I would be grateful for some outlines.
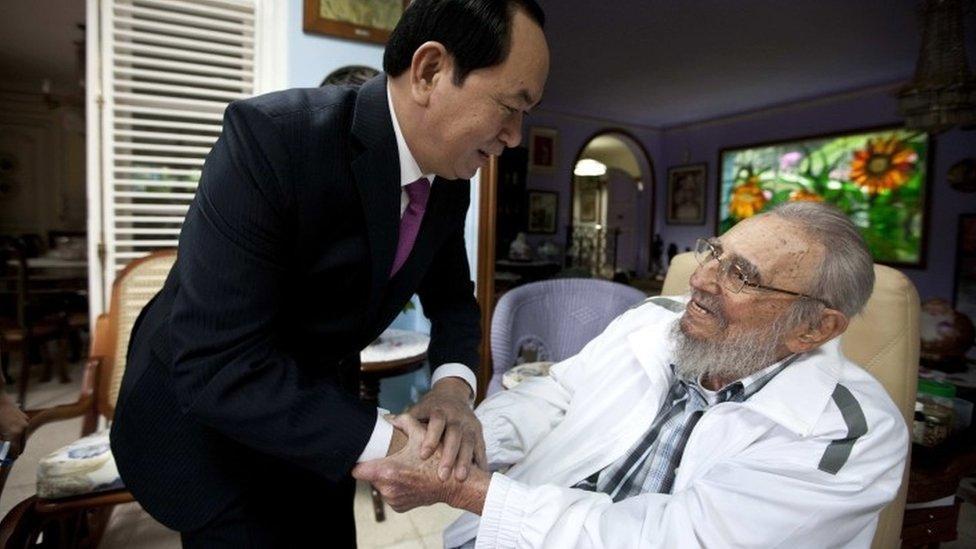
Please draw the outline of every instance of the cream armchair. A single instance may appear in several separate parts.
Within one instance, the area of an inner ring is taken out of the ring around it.
[[[911,425],[915,402],[920,339],[919,332],[919,299],[914,285],[899,271],[885,266],[875,265],[876,280],[874,290],[862,314],[851,320],[848,330],[841,338],[842,348],[846,356],[867,370],[881,382],[903,414],[907,424]],[[900,547],[900,537],[907,491],[908,466],[897,498],[882,511],[872,548],[888,548]],[[662,295],[679,295],[688,291],[690,277],[697,265],[692,253],[683,253],[673,258],[662,289]]]

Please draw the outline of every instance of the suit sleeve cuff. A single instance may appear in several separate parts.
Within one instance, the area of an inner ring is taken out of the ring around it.
[[[370,438],[365,448],[359,457],[356,463],[382,458],[386,456],[392,439],[394,426],[383,417],[390,412],[382,408],[377,408],[377,417],[375,426]]]
[[[459,363],[447,363],[438,367],[433,371],[431,379],[431,387],[440,380],[447,377],[457,377],[463,379],[470,387],[472,392],[470,402],[472,405],[474,401],[474,395],[477,395],[477,381],[473,371],[469,368]]]
[[[521,506],[527,500],[528,492],[525,486],[499,473],[494,473],[490,482],[483,509],[477,536],[476,547],[516,547],[526,510]]]

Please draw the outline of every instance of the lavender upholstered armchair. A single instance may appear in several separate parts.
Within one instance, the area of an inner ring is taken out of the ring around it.
[[[578,353],[585,344],[602,332],[613,319],[648,296],[634,288],[609,281],[593,279],[556,279],[527,284],[506,292],[499,300],[493,314],[490,333],[493,373],[485,395],[490,395],[502,389],[501,381],[504,373],[515,365],[521,349],[526,348],[535,350],[535,360],[557,362]]]

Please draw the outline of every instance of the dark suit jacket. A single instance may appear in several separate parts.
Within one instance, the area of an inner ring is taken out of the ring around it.
[[[394,278],[388,279],[397,246],[400,212],[399,158],[386,96],[386,78],[380,75],[358,90],[338,87],[288,90],[233,103],[225,111],[223,132],[206,161],[198,189],[181,231],[178,258],[162,290],[143,311],[131,338],[128,362],[111,433],[112,451],[125,484],[145,508],[162,523],[177,530],[197,529],[246,489],[248,478],[284,461],[336,482],[349,474],[373,431],[377,411],[357,400],[358,351],[378,336],[416,291],[431,322],[430,364],[458,362],[477,368],[480,327],[463,241],[463,224],[469,201],[469,182],[435,179],[422,225],[410,257]]]

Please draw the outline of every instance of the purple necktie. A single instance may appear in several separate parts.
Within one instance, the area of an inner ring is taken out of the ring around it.
[[[430,181],[426,178],[421,178],[405,186],[406,191],[409,201],[400,223],[398,246],[390,275],[391,279],[395,275],[405,262],[408,257],[416,239],[426,207],[430,191]]]

